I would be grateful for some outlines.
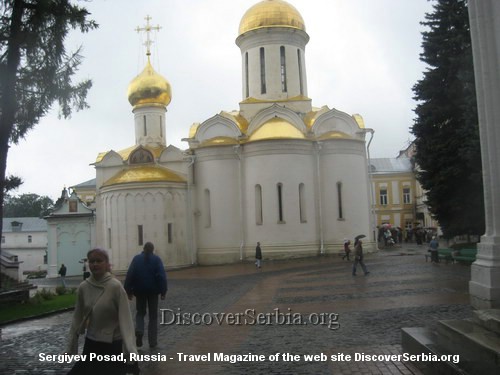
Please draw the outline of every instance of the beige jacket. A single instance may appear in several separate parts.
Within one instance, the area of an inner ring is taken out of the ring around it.
[[[101,281],[97,281],[92,275],[80,284],[72,323],[69,334],[66,352],[70,354],[77,354],[78,350],[78,335],[83,333],[86,326],[86,337],[95,341],[110,343],[115,340],[122,339],[125,353],[137,353],[137,349],[135,343],[135,331],[128,299],[125,291],[120,281],[115,278],[108,272]],[[87,322],[83,322],[86,318]]]

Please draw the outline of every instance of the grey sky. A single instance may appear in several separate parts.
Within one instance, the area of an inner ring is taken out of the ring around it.
[[[192,123],[204,121],[222,111],[236,110],[241,99],[241,52],[235,44],[239,23],[245,11],[259,1],[253,0],[96,0],[79,4],[88,8],[101,27],[87,34],[74,33],[68,41],[68,51],[82,44],[85,59],[77,76],[92,79],[94,84],[88,98],[91,109],[76,113],[68,120],[58,120],[57,108],[28,134],[26,139],[10,149],[7,172],[22,177],[25,182],[16,194],[32,192],[56,199],[64,186],[71,186],[95,177],[93,164],[99,152],[124,149],[135,144],[133,115],[126,96],[128,84],[144,67],[145,57],[143,39],[134,30],[145,23],[144,17],[149,14],[153,24],[163,27],[154,39],[152,64],[172,85],[173,97],[166,116],[167,142],[183,149],[188,148],[185,139]],[[419,60],[425,12],[432,12],[432,2],[425,0],[288,0],[303,16],[310,41],[306,48],[306,62],[309,96],[314,107],[328,106],[350,114],[360,113],[366,125],[376,131],[370,150],[371,157],[395,157],[411,138],[409,129],[413,122],[415,105],[411,89],[426,68]]]

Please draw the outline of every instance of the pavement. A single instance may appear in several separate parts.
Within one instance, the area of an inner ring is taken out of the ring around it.
[[[282,261],[263,261],[263,268],[257,269],[253,263],[188,268],[168,272],[169,290],[166,300],[161,302],[163,323],[159,327],[159,346],[153,349],[149,348],[146,335],[140,354],[148,355],[150,360],[140,362],[142,375],[239,374],[422,374],[415,365],[404,357],[401,346],[401,327],[435,327],[438,320],[468,318],[472,316],[468,290],[470,267],[462,264],[433,264],[425,260],[426,247],[405,243],[402,247],[396,247],[365,255],[365,262],[370,272],[366,277],[359,268],[356,276],[352,276],[352,263],[345,261],[339,256],[320,257]],[[42,318],[10,324],[0,328],[0,374],[66,374],[72,364],[41,360],[40,353],[56,355],[63,352],[73,312],[64,312]],[[80,281],[69,279],[69,286]]]

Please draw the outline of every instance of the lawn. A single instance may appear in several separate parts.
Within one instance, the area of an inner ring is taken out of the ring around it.
[[[71,294],[55,295],[49,299],[39,299],[35,303],[32,298],[28,303],[5,305],[0,308],[0,324],[19,319],[31,317],[34,317],[48,313],[73,307],[75,304],[77,294],[73,293]]]

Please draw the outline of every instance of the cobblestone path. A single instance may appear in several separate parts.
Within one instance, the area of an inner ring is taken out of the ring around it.
[[[177,314],[192,314],[191,318],[205,321],[199,325],[184,319],[182,323],[160,325],[159,346],[152,351],[147,345],[140,349],[141,354],[163,356],[164,361],[141,362],[143,375],[239,374],[421,374],[410,362],[393,360],[381,361],[354,360],[356,355],[401,354],[401,327],[435,326],[438,320],[471,317],[472,310],[469,304],[468,285],[470,278],[470,267],[458,264],[427,264],[421,251],[410,251],[410,255],[402,255],[396,250],[366,255],[366,261],[370,274],[364,277],[360,271],[354,278],[351,274],[351,264],[338,257],[320,257],[312,259],[272,262],[264,262],[263,269],[257,270],[253,264],[201,267],[169,272],[169,294],[162,304],[164,323],[170,323]],[[7,325],[1,328],[0,349],[0,374],[64,375],[72,365],[39,361],[39,353],[62,354],[72,312],[66,312],[44,318]],[[230,363],[231,355],[263,355],[264,361]],[[180,353],[191,355],[210,354],[212,362],[182,360]],[[213,361],[216,352],[228,355],[221,360]],[[305,354],[318,355],[314,360],[305,360]],[[337,361],[330,360],[332,356],[337,356]],[[347,355],[352,356],[350,361],[345,360]]]

